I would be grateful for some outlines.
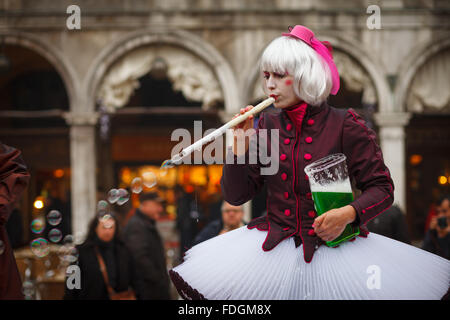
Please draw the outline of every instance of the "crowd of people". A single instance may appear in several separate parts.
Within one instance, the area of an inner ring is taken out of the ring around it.
[[[140,193],[139,199],[140,205],[127,220],[122,231],[118,218],[114,214],[94,217],[90,223],[86,241],[77,247],[79,255],[76,263],[81,271],[81,282],[80,289],[66,287],[64,299],[114,299],[116,295],[126,292],[133,292],[133,295],[125,295],[125,297],[147,300],[165,300],[173,298],[170,292],[170,282],[167,271],[166,259],[163,240],[156,226],[158,220],[164,212],[164,200],[155,192]],[[244,213],[242,206],[234,206],[224,201],[221,208],[221,218],[212,221],[197,234],[193,233],[194,237],[188,240],[191,246],[244,225],[243,217]]]
[[[156,192],[140,193],[140,205],[129,219],[122,233],[117,217],[113,214],[107,214],[100,217],[95,216],[90,224],[87,238],[84,243],[78,246],[79,257],[77,263],[81,271],[81,285],[79,289],[75,288],[71,289],[66,287],[64,299],[113,299],[120,294],[132,292],[133,294],[124,295],[125,300],[132,298],[150,300],[170,299],[169,280],[167,273],[163,241],[156,227],[156,222],[164,210],[163,201]]]

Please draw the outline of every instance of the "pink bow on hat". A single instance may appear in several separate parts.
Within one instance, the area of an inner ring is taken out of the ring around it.
[[[289,28],[290,33],[282,33],[283,36],[290,36],[301,40],[307,44],[315,50],[325,61],[328,65],[330,69],[332,78],[332,85],[331,94],[336,95],[340,87],[340,80],[338,71],[336,66],[333,60],[332,53],[332,48],[329,42],[325,41],[322,42],[315,38],[314,33],[309,29],[305,27],[297,24],[294,28],[290,27]]]

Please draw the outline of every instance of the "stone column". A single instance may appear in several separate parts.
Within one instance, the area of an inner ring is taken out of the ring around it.
[[[385,163],[389,169],[395,186],[394,195],[394,204],[397,204],[405,214],[406,212],[406,162],[405,155],[406,151],[405,140],[405,132],[404,128],[408,124],[411,117],[411,113],[378,113],[373,116],[375,116],[375,120],[379,128],[380,143]]]
[[[72,233],[75,237],[76,242],[82,241],[87,232],[88,223],[94,215],[96,211],[96,153],[95,142],[96,136],[95,131],[95,127],[98,117],[96,113],[73,113],[65,113],[65,118],[70,126],[71,185]]]

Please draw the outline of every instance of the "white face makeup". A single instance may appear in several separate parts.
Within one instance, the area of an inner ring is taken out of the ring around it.
[[[265,90],[267,95],[271,97],[275,98],[274,106],[277,108],[286,108],[292,106],[301,102],[300,98],[296,96],[293,85],[294,83],[294,77],[288,74],[280,74],[273,72],[264,71],[263,73]]]

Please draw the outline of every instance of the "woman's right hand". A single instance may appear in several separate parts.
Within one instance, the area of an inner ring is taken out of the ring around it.
[[[236,156],[240,156],[244,155],[247,151],[249,146],[249,136],[250,135],[246,134],[249,129],[253,129],[254,123],[254,116],[250,115],[246,120],[236,125],[233,129],[234,137],[233,148],[233,152]],[[251,104],[246,107],[240,109],[240,113],[235,115],[233,118],[234,119],[252,109],[253,107]],[[244,149],[243,147],[238,148],[238,145],[242,145],[240,144],[244,145]]]

